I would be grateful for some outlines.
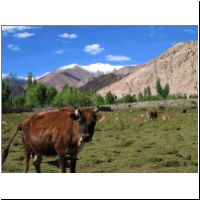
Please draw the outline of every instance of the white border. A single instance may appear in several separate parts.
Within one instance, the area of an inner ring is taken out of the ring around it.
[[[199,12],[197,0],[170,0],[166,1],[160,0],[91,0],[53,0],[20,0],[16,1],[6,0],[0,0],[0,24],[3,25],[198,25]],[[37,174],[0,174],[0,197],[3,198],[94,198],[171,198],[199,198],[199,182],[198,173],[194,174],[133,174],[129,174]]]

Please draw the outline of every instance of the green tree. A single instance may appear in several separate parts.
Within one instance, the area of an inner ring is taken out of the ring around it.
[[[31,72],[28,74],[27,85],[28,88],[32,86],[33,82],[33,79],[32,72]]]
[[[111,104],[115,103],[115,101],[116,97],[109,91],[105,96],[105,103],[107,104]]]
[[[156,83],[156,89],[158,96],[161,96],[162,98],[162,88],[160,83],[160,79],[158,79]]]
[[[24,106],[25,102],[25,98],[22,96],[16,96],[15,98],[14,96],[13,105],[15,108],[20,108]]]
[[[139,92],[138,95],[138,99],[139,101],[143,101],[144,99],[142,92]]]
[[[42,85],[43,84],[38,84],[36,87],[36,96],[39,102],[40,107],[41,106],[44,106],[46,101],[46,97],[47,99],[46,94],[46,86]]]
[[[47,86],[46,93],[46,103],[47,105],[51,105],[52,104],[57,93],[57,91],[53,86],[49,86],[48,88]]]
[[[169,94],[169,84],[167,83],[164,88],[162,94],[162,96],[165,100],[166,98]]]
[[[167,83],[163,89],[160,83],[160,79],[158,79],[156,84],[156,88],[158,96],[163,97],[161,98],[166,99],[169,94],[169,89],[170,91],[169,87],[169,84]]]
[[[148,94],[147,88],[144,88],[144,92],[143,93],[146,98],[148,96],[147,92]]]
[[[36,78],[34,78],[33,83],[33,85],[37,85],[37,81]]]
[[[45,105],[46,99],[46,87],[44,85],[40,84],[36,85],[33,85],[27,88],[25,94],[25,106],[30,107],[41,107]]]
[[[68,87],[64,87],[61,92],[57,94],[54,100],[53,105],[60,106],[74,106],[72,107],[87,106],[92,105],[92,101],[91,96],[84,92],[82,92],[79,90],[75,88]]]
[[[147,90],[147,95],[148,97],[152,96],[150,87],[148,85]]]
[[[4,111],[9,107],[10,107],[11,104],[10,99],[10,92],[9,85],[3,82],[2,83],[2,103],[3,111]]]
[[[104,96],[103,98],[102,96],[97,94],[98,95],[94,95],[93,98],[93,105],[98,106],[96,105],[101,105],[105,104]]]

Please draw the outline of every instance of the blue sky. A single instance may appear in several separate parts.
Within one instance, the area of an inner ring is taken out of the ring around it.
[[[191,40],[198,40],[198,26],[16,26],[2,26],[2,73],[6,74],[10,73],[22,76],[27,76],[28,72],[32,72],[34,76],[39,76],[47,72],[53,71],[60,67],[76,63],[80,65],[88,65],[98,63],[103,63],[113,65],[129,65],[142,64],[158,56],[176,43]]]

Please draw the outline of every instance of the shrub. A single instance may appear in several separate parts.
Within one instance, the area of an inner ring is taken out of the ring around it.
[[[57,93],[57,91],[53,86],[49,86],[48,88],[47,86],[46,93],[46,103],[47,105],[51,105],[52,104]]]
[[[65,87],[61,92],[57,94],[54,100],[53,105],[58,106],[70,106],[75,107],[84,106],[88,106],[92,105],[92,101],[91,96],[75,88],[67,87]]]
[[[105,100],[103,96],[102,98],[102,96],[97,94],[98,95],[93,95],[92,100],[92,104],[96,106],[100,105],[104,105],[105,104]]]
[[[132,95],[128,94],[128,95],[122,97],[119,101],[121,103],[127,103],[136,102],[137,101],[136,96],[137,95]]]
[[[27,88],[25,94],[25,106],[33,108],[31,107],[41,107],[45,105],[46,99],[46,87],[44,85],[40,84],[38,85],[32,85],[28,87]]]
[[[116,97],[109,91],[105,96],[105,103],[107,104],[111,104],[115,103]]]
[[[189,98],[197,98],[198,100],[198,95],[196,94],[192,94],[194,95],[189,95]]]
[[[25,102],[25,98],[22,96],[16,96],[15,98],[14,96],[13,104],[15,108],[20,108],[24,107]]]

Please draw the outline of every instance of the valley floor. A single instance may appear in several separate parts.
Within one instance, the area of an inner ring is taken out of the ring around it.
[[[146,111],[143,109],[135,109],[131,113],[129,109],[120,110],[116,110],[112,112],[102,112],[106,118],[102,123],[98,123],[92,142],[85,145],[82,151],[79,155],[79,159],[77,162],[77,172],[85,173],[86,172],[97,173],[101,172],[116,173],[120,173],[157,172],[185,172],[198,173],[198,114],[196,110],[188,107],[186,113],[182,113],[182,108],[176,107],[168,108],[168,109],[155,120],[151,121],[147,120],[146,115]],[[23,161],[24,157],[23,152],[23,147],[20,134],[18,134],[11,147],[10,153],[2,169],[2,172],[23,172]],[[2,117],[3,122],[2,133],[2,138],[3,150],[14,133],[14,132],[19,122],[31,114],[32,113],[24,113],[20,114],[3,114]],[[44,157],[42,164],[42,172],[58,172],[58,168],[50,163],[56,159],[56,157]],[[163,121],[162,116],[167,113],[171,118],[167,121]],[[33,166],[30,164],[30,172],[35,172]],[[141,120],[141,115],[144,115],[144,120]]]

